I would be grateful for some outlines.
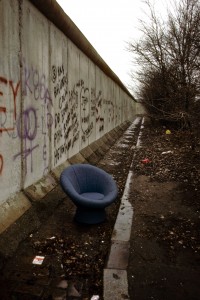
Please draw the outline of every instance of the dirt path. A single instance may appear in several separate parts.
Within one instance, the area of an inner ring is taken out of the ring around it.
[[[200,199],[198,175],[194,170],[199,167],[199,150],[192,152],[187,143],[182,144],[178,141],[177,136],[178,132],[174,132],[171,136],[166,136],[164,128],[157,132],[153,131],[152,128],[144,128],[143,137],[143,147],[135,152],[133,167],[134,178],[131,187],[130,200],[133,206],[134,212],[131,237],[129,266],[128,270],[129,292],[131,300],[146,300],[150,299],[161,300],[168,299],[195,300],[200,299],[200,238],[199,234],[200,224],[199,205]],[[140,162],[146,158],[150,159],[147,164]],[[173,151],[166,155],[162,153],[170,150]]]

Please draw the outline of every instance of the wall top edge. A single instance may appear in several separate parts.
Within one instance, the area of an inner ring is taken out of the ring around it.
[[[57,2],[56,0],[28,0],[43,14],[60,30],[90,59],[108,76],[127,94],[136,102],[133,96],[124,85],[119,78],[110,68],[87,39],[75,24],[70,18],[63,10]]]

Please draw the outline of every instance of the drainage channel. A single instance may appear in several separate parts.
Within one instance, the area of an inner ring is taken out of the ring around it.
[[[104,300],[114,300],[129,299],[128,286],[127,271],[129,256],[130,240],[132,223],[133,213],[133,208],[129,200],[129,196],[130,186],[132,182],[133,174],[132,170],[133,158],[132,161],[129,172],[127,178],[117,217],[111,239],[111,246],[107,264],[104,270]],[[140,129],[135,148],[141,148],[142,144],[141,137],[142,139],[142,130],[144,127],[144,119],[143,117],[140,127]],[[129,128],[130,131],[134,131],[134,128],[140,123],[141,119],[138,116]],[[134,153],[133,156],[134,157],[136,153]]]

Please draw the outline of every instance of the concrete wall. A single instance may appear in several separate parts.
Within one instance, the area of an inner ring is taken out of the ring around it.
[[[1,226],[0,232],[6,228],[9,211],[14,211],[12,219],[16,219],[31,206],[22,191],[49,174],[53,170],[82,149],[103,136],[117,126],[134,117],[136,105],[128,91],[109,70],[99,57],[94,55],[91,59],[87,52],[82,50],[48,18],[30,2],[26,0],[0,0],[0,7],[0,192],[0,213],[5,224]],[[85,39],[81,37],[86,46],[90,46]],[[96,56],[98,63],[94,63]],[[55,5],[54,1],[50,1]]]

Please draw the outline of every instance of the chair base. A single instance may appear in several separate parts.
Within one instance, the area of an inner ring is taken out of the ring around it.
[[[106,218],[106,214],[105,209],[90,209],[77,207],[76,213],[74,218],[76,222],[87,224],[96,224],[104,222]]]

